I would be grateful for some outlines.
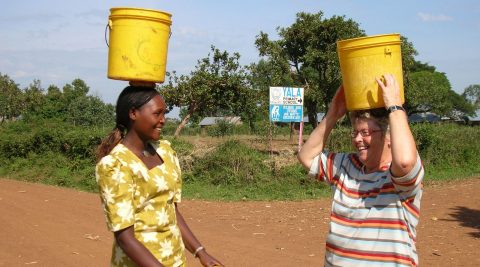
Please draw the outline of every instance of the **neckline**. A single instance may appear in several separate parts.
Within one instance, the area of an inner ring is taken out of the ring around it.
[[[143,166],[149,172],[153,170],[158,167],[159,168],[165,164],[165,161],[163,157],[158,153],[158,148],[159,150],[160,146],[156,146],[149,142],[148,144],[152,146],[155,150],[155,154],[159,156],[163,163],[159,165],[155,165],[155,166],[151,168],[147,168],[149,167],[132,151],[126,146],[124,144],[120,143],[118,144],[124,147],[127,151],[135,157],[136,161],[140,161]]]
[[[391,162],[389,162],[383,165],[371,172],[366,173],[366,165],[362,162],[360,160],[357,154],[355,153],[353,154],[355,159],[358,163],[360,165],[360,169],[362,173],[366,175],[379,172],[383,172],[387,171],[390,167],[391,166]]]

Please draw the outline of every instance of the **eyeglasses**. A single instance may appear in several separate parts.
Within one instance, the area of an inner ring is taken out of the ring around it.
[[[381,129],[375,130],[368,129],[364,129],[360,131],[353,130],[350,135],[351,135],[352,138],[358,137],[357,136],[360,132],[361,137],[366,137],[371,136],[372,133],[377,132],[382,132],[382,130]]]

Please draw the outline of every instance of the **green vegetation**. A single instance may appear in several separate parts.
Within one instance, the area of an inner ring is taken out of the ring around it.
[[[279,40],[272,40],[264,31],[258,34],[255,41],[261,60],[246,66],[240,65],[240,54],[221,51],[213,46],[206,57],[199,60],[191,74],[178,76],[175,71],[169,74],[167,83],[158,87],[169,107],[181,107],[179,123],[166,123],[163,133],[177,151],[183,171],[185,197],[234,200],[243,199],[300,199],[315,198],[328,194],[328,188],[307,175],[297,162],[294,147],[287,152],[267,153],[270,138],[294,140],[294,128],[287,124],[273,124],[268,121],[269,86],[305,87],[305,112],[311,123],[305,126],[306,135],[317,125],[317,112],[324,112],[341,82],[341,78],[336,50],[336,41],[366,35],[357,22],[343,16],[333,16],[327,19],[321,11],[315,14],[298,13],[293,25],[278,29]],[[39,80],[22,89],[7,75],[0,73],[0,176],[75,188],[87,191],[96,191],[94,172],[95,160],[95,148],[106,135],[114,122],[114,106],[103,102],[99,97],[89,95],[90,89],[82,79],[76,79],[60,88],[53,84],[43,89]],[[473,114],[479,107],[480,85],[469,85],[461,95],[452,89],[446,74],[435,71],[436,67],[414,60],[417,53],[412,43],[402,35],[402,62],[404,74],[405,107],[410,114],[430,111],[442,116],[458,119]],[[453,124],[419,124],[412,127],[426,171],[426,180],[454,179],[480,175],[480,128]],[[340,124],[333,132],[326,148],[332,151],[350,151],[349,125]],[[240,116],[244,124],[236,126],[223,122],[207,129],[201,129],[198,123],[204,116]],[[182,137],[201,136],[211,142],[199,147]]]
[[[178,154],[182,168],[184,183],[184,198],[191,198],[233,200],[265,200],[306,199],[317,198],[329,195],[329,188],[308,175],[298,162],[293,150],[287,153],[270,155],[266,149],[268,141],[262,138],[243,135],[219,138],[207,137],[209,141],[209,149],[204,153],[196,153],[206,148],[197,148],[186,138],[167,137]],[[0,125],[0,177],[4,177],[21,180],[75,188],[80,190],[93,192],[97,191],[94,173],[94,148],[107,133],[105,130],[82,126],[72,126],[61,122],[41,121],[32,122],[18,121]],[[477,162],[480,157],[480,128],[464,125],[448,124],[417,124],[412,127],[426,171],[426,181],[432,180],[457,179],[480,175],[480,167]],[[332,151],[350,151],[349,126],[339,125],[333,132],[326,148]],[[280,135],[276,133],[275,140],[288,139],[288,135]]]

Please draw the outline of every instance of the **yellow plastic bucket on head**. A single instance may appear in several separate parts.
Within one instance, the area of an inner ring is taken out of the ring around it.
[[[161,11],[146,9],[122,7],[110,8],[110,14],[108,23],[109,33],[108,78],[119,80],[135,81],[164,82],[165,78],[166,64],[169,37],[170,37],[171,14]]]
[[[393,74],[399,85],[402,102],[404,104],[403,77],[401,51],[401,43],[400,34],[386,34],[343,40],[337,42],[337,48],[346,100],[347,110],[360,110],[384,107],[382,92],[375,79],[380,78],[386,73]]]

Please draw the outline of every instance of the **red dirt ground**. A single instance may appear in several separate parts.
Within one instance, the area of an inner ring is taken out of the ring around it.
[[[73,266],[108,266],[113,235],[107,231],[97,194],[80,192],[68,189],[29,183],[0,179],[0,266]],[[207,249],[227,266],[323,266],[325,238],[329,221],[330,199],[295,202],[216,202],[184,200],[179,207],[189,225]],[[421,222],[418,228],[418,247],[421,266],[480,266],[480,178],[456,182],[430,184],[426,186],[422,202]],[[198,262],[188,254],[188,266],[200,266]]]

